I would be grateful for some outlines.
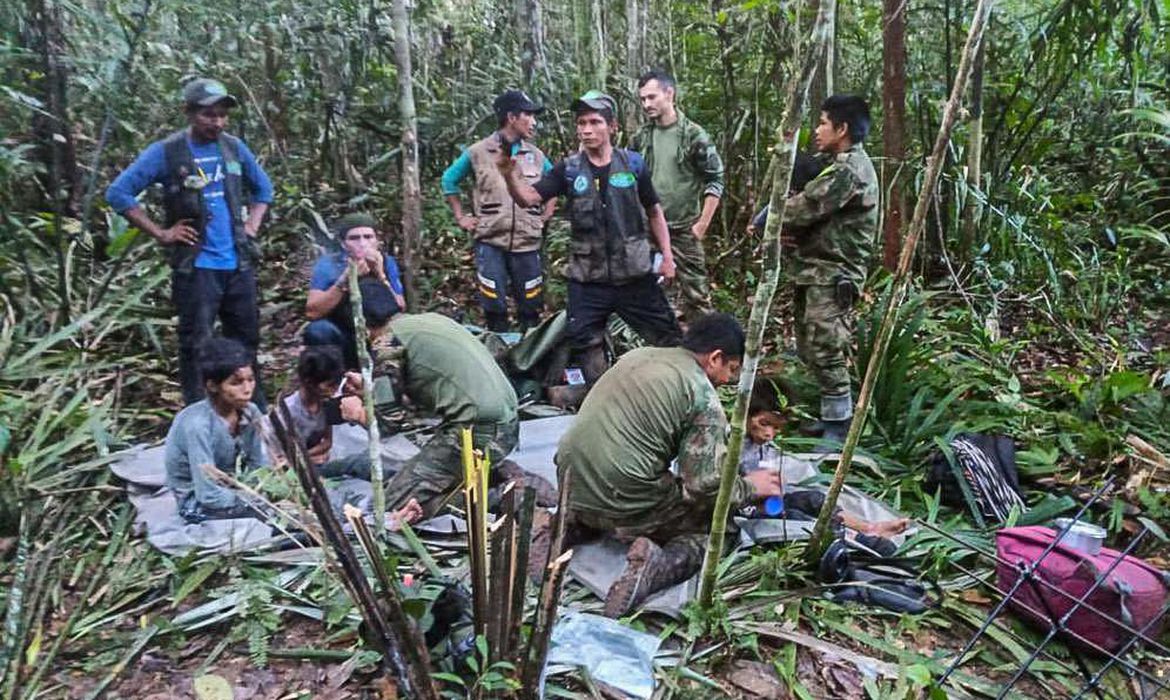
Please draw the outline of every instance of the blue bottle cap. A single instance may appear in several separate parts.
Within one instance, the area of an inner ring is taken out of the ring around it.
[[[783,498],[779,496],[769,496],[764,503],[764,510],[767,515],[773,517],[780,515],[784,512],[784,507]]]

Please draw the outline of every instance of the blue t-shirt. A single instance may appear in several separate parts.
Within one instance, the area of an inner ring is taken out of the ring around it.
[[[344,271],[347,263],[347,254],[343,251],[323,255],[315,264],[310,277],[310,289],[323,291],[328,289],[334,284]],[[385,273],[393,292],[400,295],[404,293],[399,268],[394,257],[384,252],[383,256]]]
[[[198,174],[202,172],[208,181],[203,190],[206,223],[200,252],[194,263],[195,267],[208,269],[229,270],[235,269],[238,263],[232,230],[232,217],[227,203],[224,182],[226,175],[226,165],[217,142],[196,143],[187,139]],[[137,196],[150,185],[164,182],[168,176],[163,143],[159,141],[152,144],[124,171],[114,181],[107,190],[106,199],[119,214],[138,206]],[[270,180],[246,145],[240,140],[238,151],[239,166],[245,184],[252,192],[251,203],[269,203],[273,201],[273,188]]]

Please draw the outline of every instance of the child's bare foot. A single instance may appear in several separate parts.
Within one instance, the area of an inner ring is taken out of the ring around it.
[[[910,521],[907,517],[892,520],[882,521],[872,523],[869,529],[869,534],[875,535],[888,538],[902,533],[909,527]]]
[[[413,524],[421,519],[423,515],[423,510],[417,500],[413,498],[400,509],[392,513],[387,514],[386,519],[386,529],[393,531],[401,530],[401,523]]]

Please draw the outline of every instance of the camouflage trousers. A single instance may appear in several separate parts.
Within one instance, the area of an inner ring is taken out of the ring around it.
[[[694,574],[702,563],[711,525],[713,503],[708,507],[697,507],[695,503],[684,502],[680,499],[633,517],[616,517],[590,511],[570,510],[566,523],[564,550],[608,533],[624,543],[640,537],[647,537],[663,548],[677,548],[686,552],[685,560],[688,571],[678,572],[679,580],[684,580]]]
[[[434,516],[462,484],[463,474],[461,439],[461,425],[448,425],[442,427],[421,449],[419,453],[405,463],[400,471],[387,483],[385,496],[387,508],[396,510],[402,507],[412,498],[416,498],[422,507],[425,519]],[[473,446],[484,451],[489,458],[493,471],[517,445],[519,434],[518,420],[505,423],[485,423],[472,425]]]
[[[798,355],[814,374],[822,395],[822,406],[826,405],[826,398],[831,405],[833,399],[848,398],[851,393],[851,384],[848,366],[852,335],[852,315],[851,306],[838,300],[836,285],[797,285],[795,292],[795,323]],[[850,417],[846,415],[822,415],[822,420],[840,420]]]
[[[693,235],[689,227],[670,229],[671,247],[676,268],[676,276],[673,283],[667,289],[672,306],[676,309],[685,323],[689,324],[712,310],[710,299],[710,287],[703,243]]]

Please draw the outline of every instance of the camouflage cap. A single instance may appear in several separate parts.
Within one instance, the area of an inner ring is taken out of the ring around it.
[[[337,238],[344,239],[346,235],[351,229],[365,227],[377,229],[377,222],[372,215],[362,212],[353,212],[342,217],[336,222],[333,228]]]
[[[229,107],[235,107],[239,104],[237,99],[228,93],[227,89],[220,81],[207,78],[200,78],[191,81],[184,86],[183,93],[183,98],[186,105],[205,107],[227,102]]]
[[[607,94],[596,90],[590,90],[583,95],[572,102],[570,108],[575,113],[579,113],[589,111],[608,112],[609,118],[616,118],[617,112],[617,105],[615,100]]]

